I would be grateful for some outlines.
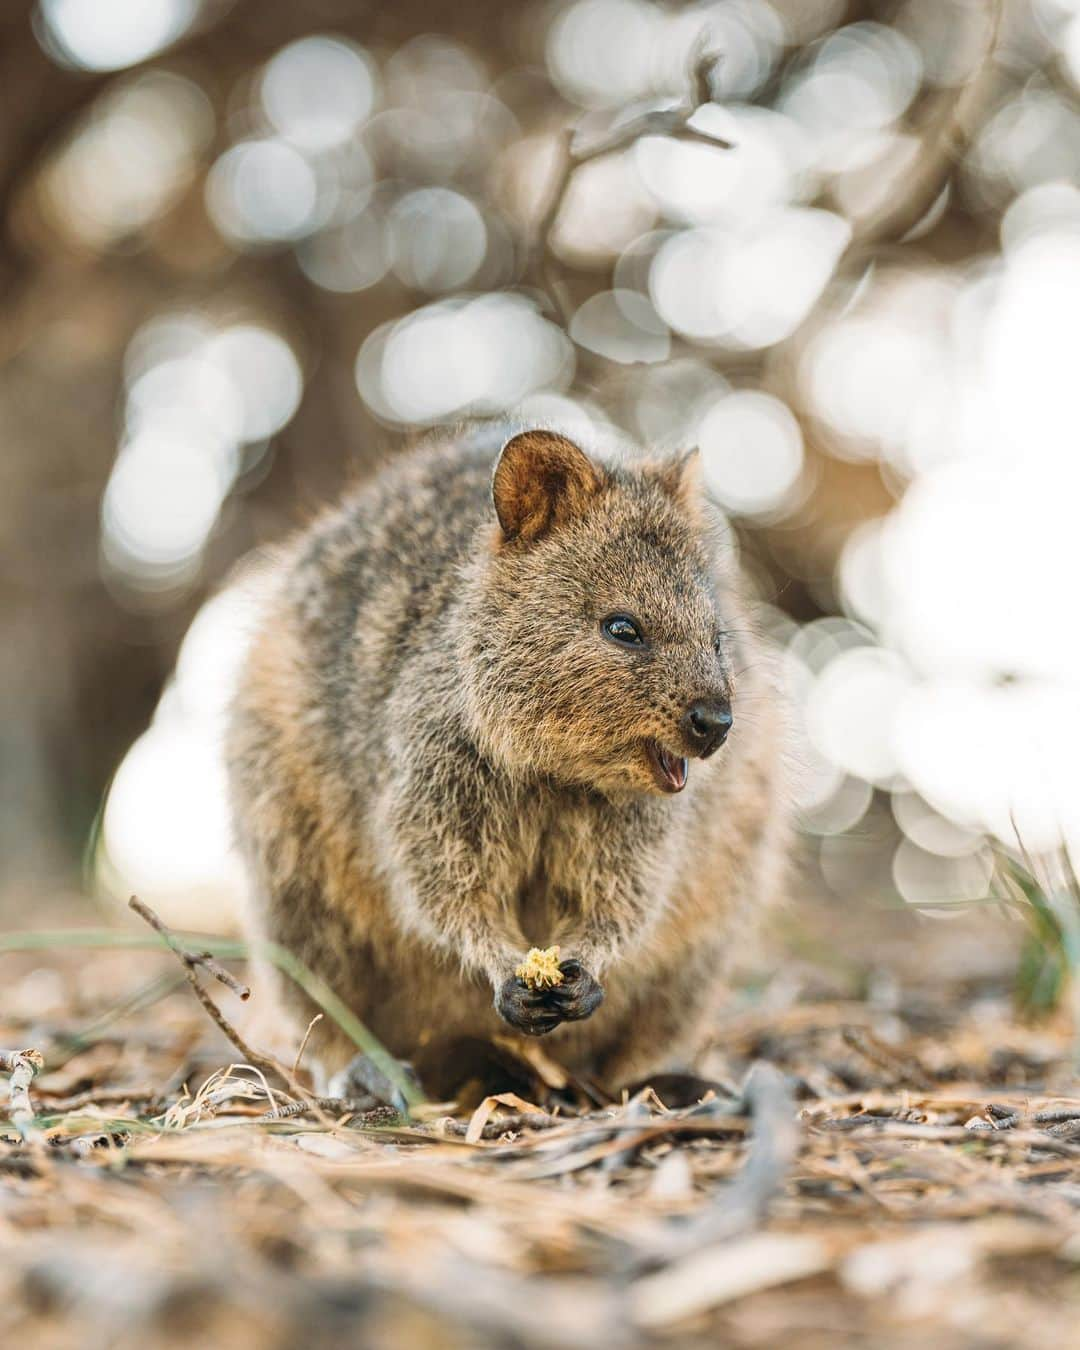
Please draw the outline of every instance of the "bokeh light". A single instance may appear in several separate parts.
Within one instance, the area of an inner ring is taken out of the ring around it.
[[[211,338],[206,347],[206,360],[218,369],[236,392],[241,404],[240,441],[250,443],[266,439],[282,428],[292,417],[298,407],[302,391],[302,376],[296,359],[289,345],[277,334],[255,324],[233,325]]]
[[[114,71],[134,65],[164,48],[184,33],[198,13],[200,0],[38,0],[45,42],[56,57],[72,65],[93,71]]]
[[[669,331],[646,298],[636,290],[599,292],[591,297],[577,310],[569,326],[570,337],[580,346],[619,363],[651,363],[665,360],[670,353],[671,344]]]
[[[318,182],[314,169],[298,150],[282,140],[268,138],[243,142],[228,149],[215,164],[207,180],[207,204],[212,218],[225,235],[241,242],[286,241],[300,238],[314,229],[320,208]]]
[[[229,484],[225,467],[206,448],[163,426],[139,433],[123,448],[104,496],[102,526],[110,562],[120,570],[137,572],[152,583],[160,573],[170,580],[186,571],[185,565],[198,554],[212,528]]]
[[[119,900],[133,890],[163,913],[181,915],[192,927],[224,932],[235,926],[246,888],[229,821],[222,741],[227,707],[263,598],[266,580],[256,570],[203,605],[180,647],[174,676],[162,698],[150,728],[133,745],[111,785],[103,820],[98,859],[100,879]]]
[[[895,122],[907,108],[921,85],[922,63],[918,47],[899,31],[879,23],[860,22],[841,27],[816,48],[806,69],[789,82],[779,109],[802,126],[814,145],[818,164],[839,168],[867,134],[877,132]]]
[[[303,385],[300,367],[290,347],[280,336],[254,322],[217,328],[200,314],[177,312],[151,320],[131,338],[126,363],[125,433],[102,501],[102,552],[110,571],[119,584],[146,595],[171,593],[195,577],[223,504],[239,473],[252,462],[243,449],[262,444],[289,421],[299,405]]]
[[[587,106],[618,106],[660,92],[677,90],[685,70],[688,41],[680,41],[667,14],[659,8],[639,0],[580,0],[561,11],[551,29],[548,40],[548,66],[566,95]]]
[[[803,466],[803,444],[800,426],[789,408],[775,397],[758,391],[737,391],[717,401],[702,418],[699,435],[707,486],[724,507],[737,514],[758,515],[776,510],[790,496],[799,480]]]
[[[988,63],[989,9],[963,0],[911,0],[872,21],[833,0],[725,0],[676,7],[644,0],[566,0],[479,36],[375,30],[342,12],[334,32],[268,18],[257,53],[202,41],[229,8],[191,0],[38,0],[35,33],[53,62],[105,77],[56,134],[13,214],[13,239],[106,290],[109,266],[139,279],[86,322],[55,323],[40,344],[60,366],[114,357],[120,401],[100,501],[98,548],[109,595],[128,612],[168,616],[222,570],[232,547],[283,531],[294,516],[412,431],[475,416],[543,422],[587,441],[701,448],[706,486],[749,571],[793,698],[790,737],[798,808],[825,881],[847,897],[866,887],[923,908],[986,893],[990,841],[1042,849],[1080,838],[1080,637],[1071,616],[1080,561],[1071,514],[1080,489],[1076,363],[1080,282],[1080,12],[1073,0],[1035,0],[1011,7]],[[195,684],[228,681],[206,653],[225,636],[226,618],[192,628],[175,681],[114,790],[106,830],[148,891],[147,860],[131,842],[145,793],[163,791],[171,756],[193,781],[209,765],[219,721],[182,710]],[[892,238],[865,240],[863,227],[904,199],[946,145],[944,174]],[[183,818],[207,839],[203,878],[230,865],[209,817],[214,789]],[[308,399],[296,432],[267,450]],[[648,117],[650,134],[618,139]],[[946,126],[958,96],[963,126]]]
[[[358,356],[356,376],[360,394],[375,412],[396,421],[423,424],[457,417],[467,412],[480,415],[508,410],[538,390],[565,388],[573,372],[572,348],[566,336],[522,297],[494,294],[470,299],[442,302],[423,308],[401,322],[374,332]]]
[[[811,150],[799,123],[771,109],[736,104],[721,108],[709,104],[694,115],[690,125],[731,141],[737,149],[733,152],[716,146],[659,136],[644,137],[635,145],[634,162],[644,184],[672,220],[697,224],[751,221],[762,213],[795,200],[805,186]]]
[[[387,223],[393,241],[393,270],[405,284],[418,291],[441,292],[462,288],[472,280],[484,260],[487,243],[486,227],[480,211],[466,196],[444,188],[425,188],[408,192],[396,202]]]
[[[142,228],[168,208],[193,177],[199,156],[214,133],[214,115],[209,100],[194,83],[171,73],[152,72],[122,82],[97,104],[88,118],[51,161],[44,182],[49,212],[65,230],[91,246],[107,246]]]
[[[390,250],[385,222],[375,208],[362,212],[339,227],[321,231],[301,243],[297,255],[300,266],[309,279],[325,290],[342,293],[361,291],[377,284],[388,272]]]
[[[853,648],[834,657],[816,679],[807,701],[807,725],[812,741],[824,756],[848,773],[872,783],[888,786],[898,773],[897,742],[902,733],[898,713],[909,683],[907,673],[901,661],[891,653],[872,646]]]
[[[989,892],[993,869],[993,859],[987,850],[958,857],[950,857],[922,849],[909,838],[899,844],[893,859],[892,871],[898,892],[909,903],[917,906],[940,905],[956,905],[985,898]]]
[[[654,259],[649,292],[659,314],[674,328],[692,338],[738,348],[753,349],[773,345],[793,332],[823,291],[849,238],[850,228],[840,217],[822,210],[792,208],[775,211],[740,229],[717,227],[691,229],[676,235],[662,246]]]
[[[312,36],[287,45],[273,57],[265,70],[261,85],[261,101],[267,116],[280,136],[306,151],[326,151],[350,139],[371,114],[377,93],[371,60],[363,50],[350,42],[334,37]]]

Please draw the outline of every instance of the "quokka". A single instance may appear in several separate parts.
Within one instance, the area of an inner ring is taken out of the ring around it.
[[[395,1054],[408,1058],[431,1040],[516,1032],[548,1036],[556,1059],[613,1087],[690,1062],[707,1034],[730,958],[781,884],[790,831],[781,773],[783,717],[745,620],[736,566],[700,485],[695,455],[613,466],[552,431],[535,428],[499,444],[462,431],[400,459],[287,544],[272,564],[269,593],[231,713],[227,752],[237,835],[250,870],[257,931],[290,949],[327,980]],[[531,944],[559,946],[561,984],[534,990],[514,972]],[[355,1049],[323,1020],[312,1045],[326,1071],[341,1070]],[[286,989],[301,1026],[313,1011]]]

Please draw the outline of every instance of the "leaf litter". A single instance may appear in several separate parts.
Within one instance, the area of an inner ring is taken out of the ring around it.
[[[501,1038],[451,1101],[416,1106],[408,1117],[366,1101],[316,1096],[294,1046],[286,1068],[251,1040],[250,1063],[226,1037],[247,988],[219,977],[216,1026],[187,987],[157,975],[155,998],[133,998],[150,957],[52,952],[13,958],[0,1025],[0,1107],[0,1343],[40,1347],[231,1346],[588,1346],[841,1344],[883,1346],[1068,1345],[1080,1306],[1080,1100],[1066,1022],[1018,1023],[1003,992],[976,997],[945,984],[900,993],[887,1004],[831,997],[733,1012],[718,1022],[705,1078],[666,1074],[611,1101],[558,1065],[557,1044]],[[71,998],[40,1013],[32,1004],[43,966],[58,973]]]

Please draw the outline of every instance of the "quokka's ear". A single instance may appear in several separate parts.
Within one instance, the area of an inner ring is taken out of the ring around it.
[[[509,540],[530,542],[581,514],[604,483],[601,470],[577,445],[559,434],[545,430],[532,430],[516,435],[504,445],[495,469],[492,492],[496,513],[504,535]]]
[[[695,447],[648,466],[647,470],[678,505],[696,519],[701,513],[704,490],[700,449]]]

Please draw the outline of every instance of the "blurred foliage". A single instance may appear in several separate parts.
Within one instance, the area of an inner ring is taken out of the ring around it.
[[[1019,1010],[1028,1017],[1039,1018],[1053,1011],[1061,1003],[1069,975],[1069,969],[1065,956],[1060,926],[1037,890],[1031,892],[1030,930],[1021,948],[1016,975],[1016,993]]]
[[[221,886],[227,847],[211,747],[241,616],[228,600],[192,619],[238,558],[276,539],[429,426],[467,416],[515,415],[648,444],[702,444],[710,487],[731,516],[768,628],[785,647],[800,714],[792,733],[802,808],[824,884],[844,898],[901,894],[911,904],[986,892],[991,869],[985,834],[1006,832],[1014,809],[1037,848],[1062,834],[1061,805],[1078,801],[1080,659],[1070,623],[1075,406],[1076,278],[1080,277],[1080,13],[1072,0],[731,0],[678,4],[633,0],[467,0],[433,20],[430,5],[329,0],[13,0],[0,11],[0,375],[2,560],[0,902],[16,909],[48,879],[67,882],[112,771],[127,813],[118,883],[148,854],[187,892]],[[991,737],[986,727],[1020,724],[1026,737]]]
[[[1016,905],[1027,925],[1027,935],[1020,952],[1016,975],[1016,999],[1020,1011],[1036,1019],[1051,1013],[1071,998],[1080,1055],[1080,993],[1080,883],[1065,849],[1056,856],[1037,862],[1026,854],[1020,859],[999,855],[997,877],[1004,894]]]

